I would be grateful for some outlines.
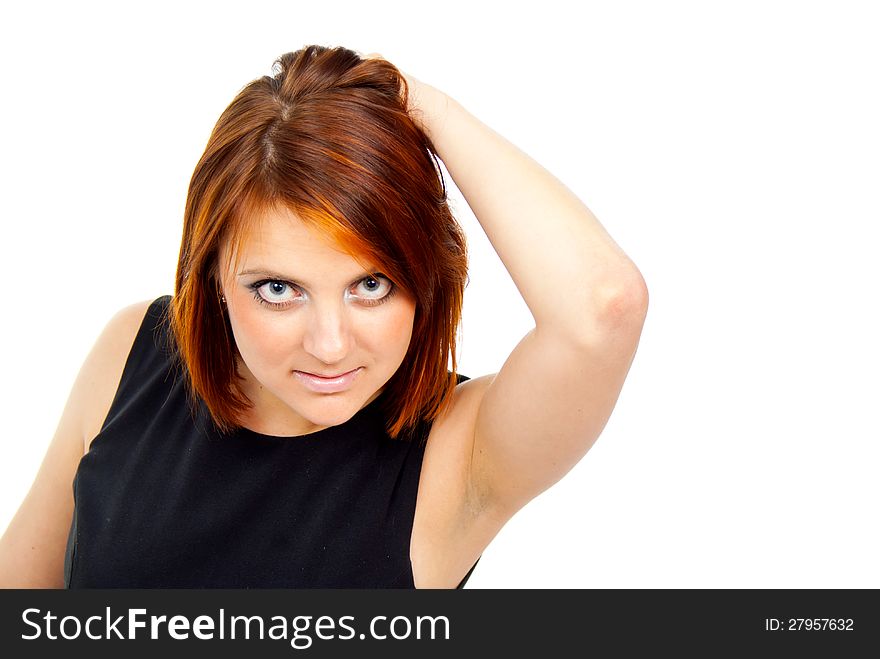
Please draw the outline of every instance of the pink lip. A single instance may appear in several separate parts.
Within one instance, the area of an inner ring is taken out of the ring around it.
[[[307,388],[317,393],[336,393],[349,389],[353,384],[362,367],[358,367],[357,369],[341,374],[329,377],[324,377],[309,373],[300,371],[292,371],[298,380]]]

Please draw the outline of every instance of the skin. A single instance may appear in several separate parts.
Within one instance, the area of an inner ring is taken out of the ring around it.
[[[567,473],[593,445],[612,412],[637,349],[648,306],[647,289],[640,272],[581,201],[556,178],[442,92],[407,75],[411,116],[424,129],[531,311],[536,326],[522,338],[497,373],[460,383],[447,410],[432,423],[422,464],[410,550],[415,585],[420,588],[454,588],[510,517]],[[414,304],[400,292],[382,306],[364,308],[345,294],[366,271],[353,259],[309,232],[295,217],[271,214],[247,244],[239,271],[220,273],[237,344],[241,350],[245,392],[256,404],[244,426],[265,434],[297,435],[344,422],[377,395],[402,361],[411,337]],[[128,353],[150,300],[125,308],[111,320],[84,363],[34,485],[0,542],[0,587],[59,587],[61,580],[65,543],[74,507],[70,483],[78,463],[107,415]],[[258,305],[246,283],[235,277],[244,268],[258,266],[280,270],[280,274],[304,278],[305,302],[278,312]],[[337,373],[363,365],[360,381],[346,395],[314,395],[290,379],[293,369]]]
[[[219,264],[231,264],[220,273],[221,290],[225,298],[233,334],[240,354],[238,368],[244,392],[254,404],[243,425],[259,433],[282,436],[302,435],[343,423],[378,396],[401,364],[411,341],[415,307],[414,299],[389,280],[368,277],[379,268],[365,268],[312,229],[287,208],[277,208],[266,213],[240,250],[230,262],[228,242],[221,245]],[[344,373],[362,367],[350,389],[335,393],[317,393],[307,388],[293,371],[325,375]],[[283,306],[276,308],[261,303],[255,296]]]

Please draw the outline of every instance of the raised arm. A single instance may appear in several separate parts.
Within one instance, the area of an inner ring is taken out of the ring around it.
[[[501,259],[535,319],[535,328],[522,339],[486,389],[475,420],[470,480],[481,504],[511,514],[566,474],[595,442],[612,412],[636,351],[648,305],[647,289],[639,270],[608,234],[586,206],[554,176],[439,90],[408,76],[411,116],[423,127]]]

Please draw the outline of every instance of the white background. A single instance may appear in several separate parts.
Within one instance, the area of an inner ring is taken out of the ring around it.
[[[651,2],[427,3],[399,2],[270,3],[244,2],[112,3],[18,3],[0,19],[3,279],[1,338],[4,354],[0,527],[5,529],[34,477],[82,360],[107,320],[123,305],[172,292],[186,186],[214,122],[242,85],[267,73],[277,55],[313,43],[381,53],[400,68],[444,90],[552,171],[582,198],[641,270],[650,290],[650,309],[638,353],[614,414],[594,448],[561,482],[525,507],[490,544],[468,585],[474,587],[880,587],[878,371],[878,239],[880,164],[880,25],[867,2]],[[469,235],[472,265],[463,326],[462,373],[474,376],[496,371],[532,322],[528,310],[459,193],[453,190],[454,206]]]

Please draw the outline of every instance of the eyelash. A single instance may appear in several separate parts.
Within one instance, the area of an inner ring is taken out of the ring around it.
[[[293,302],[279,303],[274,303],[268,301],[260,295],[259,288],[269,283],[280,283],[295,289],[295,285],[283,280],[273,279],[264,279],[253,283],[248,286],[252,291],[255,300],[262,305],[274,309],[280,310],[288,307]],[[397,292],[397,286],[389,278],[381,274],[370,275],[359,280],[354,283],[359,284],[367,279],[373,279],[378,280],[383,279],[390,284],[390,290],[381,298],[374,299],[364,298],[362,302],[363,306],[374,307],[387,302]]]

